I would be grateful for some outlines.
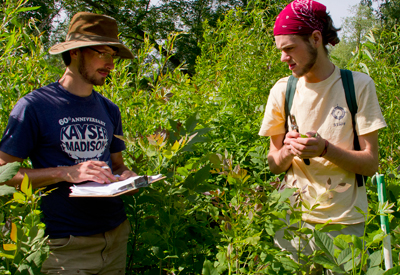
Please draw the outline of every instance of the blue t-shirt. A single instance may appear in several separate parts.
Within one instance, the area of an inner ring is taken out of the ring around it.
[[[94,91],[87,97],[81,97],[73,95],[63,88],[60,83],[56,82],[32,92],[20,99],[11,112],[8,124],[0,144],[0,150],[13,156],[25,159],[29,157],[34,169],[75,165],[88,160],[97,160],[104,161],[112,168],[110,154],[120,152],[126,148],[124,142],[113,135],[122,135],[121,118],[119,108],[108,99]],[[47,196],[42,197],[41,208],[43,212],[46,231],[50,238],[62,238],[70,235],[79,236],[85,236],[104,232],[116,227],[126,219],[123,203],[120,197],[106,198],[74,198],[69,197],[71,183],[64,182],[46,186],[46,190],[55,189]]]

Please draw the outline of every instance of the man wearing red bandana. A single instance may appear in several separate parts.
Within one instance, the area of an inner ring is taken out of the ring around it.
[[[377,98],[374,82],[368,75],[358,72],[351,72],[354,81],[356,102],[358,106],[353,125],[351,112],[347,103],[340,70],[330,61],[327,44],[335,45],[340,41],[337,35],[338,29],[334,27],[331,17],[327,14],[325,6],[315,1],[305,0],[295,0],[285,7],[276,19],[274,33],[277,48],[281,51],[281,61],[287,63],[292,75],[298,79],[291,108],[288,115],[285,111],[285,99],[288,77],[280,79],[271,90],[259,135],[270,136],[270,150],[268,156],[270,170],[276,174],[287,172],[281,188],[299,188],[300,194],[297,198],[297,202],[302,201],[302,214],[303,226],[312,229],[318,224],[326,223],[343,225],[343,229],[327,233],[332,237],[342,234],[362,236],[364,232],[364,217],[357,209],[367,213],[368,207],[365,183],[356,180],[356,175],[373,176],[378,169],[379,160],[378,151],[378,130],[386,126]],[[275,243],[283,249],[291,252],[296,260],[299,246],[298,239],[291,241],[283,239],[283,230],[275,234]],[[301,241],[302,253],[311,254],[317,248],[312,239],[309,243]],[[358,137],[360,150],[354,150],[354,128]],[[289,114],[295,117],[297,127],[292,127],[294,122],[287,118]]]

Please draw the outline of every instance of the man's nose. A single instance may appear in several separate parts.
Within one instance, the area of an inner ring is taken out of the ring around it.
[[[106,63],[105,66],[107,69],[112,70],[115,68],[114,62],[113,58],[109,58]]]
[[[281,55],[281,60],[282,62],[286,62],[290,60],[290,56],[284,52],[282,52]]]

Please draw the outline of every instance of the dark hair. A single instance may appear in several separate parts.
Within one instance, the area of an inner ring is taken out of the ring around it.
[[[338,44],[340,41],[339,36],[338,38],[337,32],[341,30],[341,28],[335,28],[333,24],[333,21],[329,14],[327,14],[326,21],[324,24],[323,30],[321,34],[322,34],[324,49],[327,55],[329,52],[327,46],[329,43],[332,44]],[[310,38],[312,34],[306,34],[302,35],[299,35],[302,39],[304,42],[309,43],[309,38]]]
[[[325,47],[325,51],[328,53],[326,46],[329,43],[334,44],[338,44],[340,41],[337,32],[341,30],[341,28],[335,28],[333,24],[333,21],[329,13],[327,13],[326,22],[324,23],[324,27],[322,33],[323,39],[323,43]]]
[[[111,48],[111,49],[117,53],[119,52],[119,48],[114,46],[109,45],[107,46]]]
[[[69,51],[66,51],[61,53],[62,57],[63,60],[66,67],[68,67],[69,66],[71,62],[71,58],[70,53]]]

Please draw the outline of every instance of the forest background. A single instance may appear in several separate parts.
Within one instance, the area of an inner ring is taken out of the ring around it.
[[[97,89],[120,107],[128,150],[124,152],[128,165],[139,174],[165,174],[167,179],[141,191],[135,197],[123,197],[133,232],[129,241],[127,274],[305,274],[318,265],[346,274],[400,274],[400,221],[399,129],[400,31],[398,26],[400,15],[400,1],[377,1],[377,9],[373,9],[373,1],[363,1],[354,8],[354,16],[345,19],[341,43],[331,49],[331,58],[339,67],[367,73],[374,79],[381,108],[388,126],[379,133],[380,173],[385,176],[388,200],[387,205],[378,203],[377,188],[369,178],[367,183],[369,210],[365,215],[367,227],[363,238],[341,236],[332,240],[324,234],[338,226],[327,224],[312,232],[304,228],[289,227],[287,232],[309,240],[312,235],[321,249],[309,257],[299,252],[301,262],[295,262],[273,245],[273,236],[277,230],[287,225],[281,220],[290,208],[288,198],[295,190],[277,191],[274,186],[284,177],[271,174],[267,163],[268,139],[257,135],[270,89],[278,79],[290,74],[274,45],[272,30],[275,17],[289,1],[261,0],[247,1],[223,0],[159,1],[156,6],[145,0],[129,1],[118,0],[30,1],[1,0],[0,65],[0,131],[4,131],[10,112],[18,99],[33,90],[59,79],[64,70],[60,57],[48,55],[49,46],[65,39],[68,21],[56,22],[80,10],[110,15],[119,21],[120,39],[135,52],[136,59],[132,61],[120,60],[105,86]],[[40,190],[32,190],[26,177],[19,190],[1,185],[0,274],[36,274],[48,252],[43,233],[44,226],[40,221]],[[391,227],[393,269],[386,271],[382,248],[385,235],[380,228],[379,215],[387,215]],[[0,180],[4,181],[15,173],[19,166],[2,167]],[[291,214],[290,225],[299,224],[299,214]],[[341,192],[340,188],[332,187],[327,192]],[[317,205],[305,205],[309,210]],[[30,167],[30,161],[21,164]]]

